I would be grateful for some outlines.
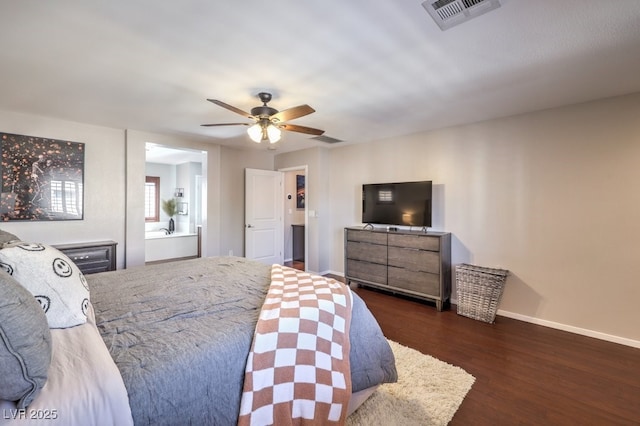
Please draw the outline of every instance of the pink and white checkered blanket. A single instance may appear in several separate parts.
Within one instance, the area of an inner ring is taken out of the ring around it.
[[[349,335],[352,301],[349,287],[332,279],[302,272],[279,265],[273,265],[271,273],[272,282],[260,314],[246,368],[238,425],[272,425],[344,424],[351,391],[349,356],[350,347]]]

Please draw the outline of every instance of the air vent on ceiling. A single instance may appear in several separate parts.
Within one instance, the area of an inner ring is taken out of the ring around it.
[[[336,143],[343,142],[343,141],[338,139],[327,136],[320,135],[322,136],[317,136],[310,138],[312,139],[323,142],[333,144],[331,143]]]
[[[499,0],[427,0],[422,3],[423,6],[443,31],[456,25],[460,24],[501,6]]]

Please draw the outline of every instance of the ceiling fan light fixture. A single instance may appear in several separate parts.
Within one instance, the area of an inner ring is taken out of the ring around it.
[[[273,144],[277,142],[281,139],[281,131],[279,128],[272,124],[271,124],[267,126],[266,130],[269,142]]]
[[[272,144],[278,142],[281,138],[281,129],[274,125],[268,122],[261,121],[261,122],[256,123],[248,128],[247,132],[250,138],[256,143],[260,143],[264,140],[268,140]]]
[[[263,105],[252,108],[250,113],[216,99],[206,99],[209,101],[228,110],[247,118],[254,120],[254,123],[226,123],[204,124],[202,126],[210,127],[238,125],[248,126],[247,133],[252,141],[258,143],[265,141],[274,144],[280,141],[283,130],[319,136],[323,134],[323,130],[288,123],[288,121],[308,115],[316,111],[313,108],[305,104],[279,111],[267,105],[272,97],[270,93],[262,92],[258,95]]]
[[[257,143],[259,143],[262,141],[263,131],[262,127],[260,123],[256,123],[248,128],[247,132],[251,140]]]

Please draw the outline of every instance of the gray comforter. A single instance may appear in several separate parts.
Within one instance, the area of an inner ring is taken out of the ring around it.
[[[270,283],[270,266],[236,257],[221,257],[189,260],[128,269],[87,276],[98,327],[109,350],[121,373],[128,392],[133,419],[136,424],[181,424],[232,425],[236,423],[241,397],[245,365],[258,315]],[[360,298],[355,295],[350,331],[352,381],[353,393],[383,382],[395,381],[397,377],[393,354],[377,323]]]

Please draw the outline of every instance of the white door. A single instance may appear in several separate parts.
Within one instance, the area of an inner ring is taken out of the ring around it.
[[[269,264],[282,264],[284,260],[283,223],[283,173],[276,171],[245,169],[245,258],[254,259]]]

